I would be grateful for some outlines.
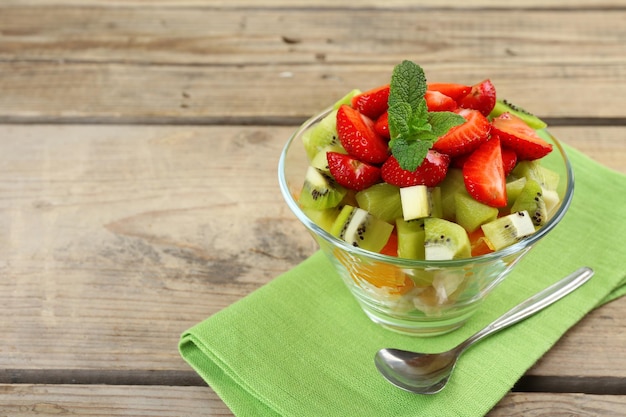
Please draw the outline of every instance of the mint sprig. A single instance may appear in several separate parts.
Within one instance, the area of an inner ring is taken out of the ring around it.
[[[437,139],[449,131],[453,127],[466,122],[462,116],[452,112],[429,112],[424,96],[427,89],[426,77],[422,68],[418,65],[410,61],[404,61],[395,67],[391,79],[388,103],[388,115],[391,152],[398,161],[400,167],[406,170],[414,171],[421,165],[429,150]]]

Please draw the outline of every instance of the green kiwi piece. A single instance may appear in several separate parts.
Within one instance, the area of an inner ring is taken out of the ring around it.
[[[398,239],[398,257],[409,259],[425,259],[425,250],[424,245],[425,237],[424,220],[422,219],[407,221],[399,217],[396,221],[396,228]]]
[[[506,100],[496,100],[496,103],[493,109],[489,115],[489,118],[492,119],[506,112],[510,113],[518,117],[524,121],[527,125],[534,129],[544,129],[547,125],[545,122],[536,116],[520,107],[515,105],[510,102]]]
[[[542,196],[542,187],[536,181],[531,179],[526,181],[526,183],[511,208],[511,212],[527,211],[531,217],[534,225],[538,227],[544,225],[548,215],[545,203]]]
[[[456,222],[464,228],[468,232],[472,232],[478,229],[483,224],[496,219],[499,213],[499,209],[479,202],[465,192],[459,192],[455,195],[456,215]]]
[[[533,160],[531,161],[526,160],[518,162],[518,163],[511,173],[514,177],[519,178],[524,177],[529,180],[534,180],[540,184],[540,186],[546,190],[556,190],[560,180],[559,174],[541,165],[540,160]]]
[[[506,186],[507,203],[507,207],[510,211],[510,208],[513,204],[521,192],[527,180],[524,176],[520,178],[514,178],[509,181],[507,181]]]
[[[331,234],[345,241],[351,245],[357,247],[374,252],[380,252],[387,242],[393,230],[393,225],[377,218],[365,210],[358,207],[347,205],[342,208],[331,229]]]
[[[467,232],[462,226],[453,222],[437,218],[424,218],[425,240],[425,260],[447,260],[465,258],[471,257],[471,248]]]
[[[357,89],[353,89],[340,99],[333,105],[333,109],[338,110],[341,105],[345,104],[350,105],[353,97],[361,93],[361,90]]]
[[[324,230],[330,233],[332,226],[337,218],[341,210],[338,206],[326,209],[318,210],[319,209],[303,208],[302,210],[313,222]]]
[[[341,186],[328,174],[310,165],[307,170],[302,190],[299,199],[300,207],[321,210],[337,206],[343,199],[347,192],[345,188]]]
[[[330,145],[323,148],[311,159],[310,165],[316,168],[321,171],[325,172],[329,172],[328,162],[327,155],[328,152],[335,152],[345,154],[347,153],[345,149],[339,144],[334,145]]]
[[[338,137],[336,123],[337,111],[342,104],[350,104],[353,97],[362,92],[356,88],[348,93],[334,104],[331,112],[320,121],[306,130],[302,135],[302,141],[309,159],[312,160],[320,151],[329,146],[341,146]]]
[[[320,151],[329,146],[335,146],[340,145],[336,125],[337,110],[333,110],[316,124],[308,128],[302,135],[302,142],[307,154],[309,160],[312,160]]]
[[[450,168],[445,179],[437,186],[440,188],[441,196],[440,200],[441,204],[441,218],[448,220],[454,221],[456,209],[455,200],[455,195],[459,192],[465,190],[465,185],[462,170],[457,168]]]
[[[546,220],[552,216],[558,207],[560,202],[560,197],[557,191],[557,187],[559,186],[560,178],[559,174],[541,165],[539,160],[531,161],[520,161],[512,172],[511,176],[533,180],[539,183],[542,189],[542,197],[545,203],[547,215]]]
[[[499,250],[509,246],[517,242],[523,238],[535,232],[535,228],[530,215],[525,211],[508,214],[507,216],[500,217],[492,221],[481,226],[487,240],[487,244],[494,250]]]
[[[431,207],[431,212],[430,216],[432,217],[443,218],[443,209],[441,197],[441,187],[433,187],[429,188]]]
[[[396,218],[402,217],[402,208],[399,188],[393,185],[386,183],[378,183],[356,193],[355,197],[359,207],[369,212],[376,217],[390,223],[394,222]]]

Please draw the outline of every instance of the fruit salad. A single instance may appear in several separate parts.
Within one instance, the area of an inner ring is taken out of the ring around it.
[[[390,83],[364,92],[355,89],[337,102],[323,119],[301,135],[309,162],[298,202],[304,213],[320,227],[339,239],[365,250],[408,259],[431,261],[461,259],[484,255],[507,247],[533,234],[549,220],[559,205],[558,174],[542,166],[541,159],[552,151],[552,145],[544,139],[546,125],[541,119],[497,96],[494,84],[488,79],[470,85],[426,81],[422,68],[408,60],[394,68]]]

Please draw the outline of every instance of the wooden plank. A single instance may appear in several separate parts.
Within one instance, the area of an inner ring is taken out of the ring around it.
[[[550,10],[524,12],[498,9],[476,11],[477,19],[467,18],[471,10],[423,10],[416,25],[416,12],[359,10],[343,14],[331,10],[289,9],[239,11],[234,9],[185,7],[169,9],[121,7],[54,7],[37,19],[31,19],[36,7],[0,7],[0,122],[203,123],[291,123],[299,121],[356,87],[367,89],[388,81],[392,67],[405,58],[420,62],[431,79],[471,83],[490,77],[504,96],[543,117],[564,118],[623,118],[621,98],[626,95],[623,79],[626,61],[624,11]],[[367,30],[354,22],[368,21]]]
[[[213,391],[207,387],[135,386],[89,385],[27,385],[0,385],[3,412],[15,417],[30,416],[34,414],[53,415],[95,415],[124,416],[135,415],[164,417],[169,416],[233,416],[231,412]],[[560,415],[622,415],[626,409],[626,396],[609,396],[577,394],[523,393],[510,393],[486,416],[497,417]]]
[[[487,416],[492,417],[513,417],[566,416],[614,416],[623,415],[626,411],[626,396],[609,396],[578,394],[525,393],[512,393],[503,399]]]
[[[388,79],[393,65],[351,65],[246,67],[226,71],[222,68],[191,68],[170,66],[140,67],[111,64],[102,65],[51,63],[0,63],[0,91],[0,123],[116,123],[185,124],[291,124],[300,122],[331,104],[355,87],[369,88]],[[475,80],[490,73],[502,96],[544,118],[614,118],[609,123],[624,124],[621,99],[626,95],[626,84],[619,82],[624,65],[606,66],[585,65],[568,69],[568,78],[561,78],[562,67],[526,67],[479,63],[462,67],[445,68],[437,64],[429,65],[427,70],[439,75],[438,80]],[[584,98],[572,99],[572,85],[587,85]]]
[[[519,65],[581,64],[593,56],[596,65],[624,62],[624,18],[626,10],[612,12],[570,9],[515,11],[504,9],[480,10],[446,10],[430,9],[413,11],[389,9],[377,10],[365,9],[342,13],[326,9],[270,9],[188,8],[165,9],[118,7],[53,7],[36,19],[31,18],[38,8],[1,6],[0,11],[0,27],[3,35],[0,51],[0,58],[9,61],[117,62],[148,65],[197,65],[340,64],[363,63],[395,64],[408,57],[417,57],[423,65],[440,62],[470,64],[482,61],[503,60]]]
[[[520,10],[532,8],[547,9],[557,8],[576,9],[619,9],[615,1],[565,0],[526,0],[522,5],[494,0],[476,0],[464,3],[460,6],[455,2],[444,2],[437,0],[421,0],[418,5],[414,0],[391,0],[383,2],[372,0],[364,0],[357,3],[350,1],[317,0],[314,8],[351,9],[379,9],[397,8],[420,9],[427,8],[450,9],[478,9],[491,8]],[[94,6],[102,7],[123,6],[129,7],[160,8],[199,7],[208,8],[259,8],[259,3],[255,0],[131,0],[93,0],[89,2]],[[64,6],[85,6],[85,0],[4,0],[4,5],[17,6],[55,7]],[[263,9],[284,8],[312,9],[311,2],[307,0],[271,0],[263,2]]]
[[[188,416],[233,416],[229,409],[213,391],[206,387],[144,386],[106,385],[26,385],[0,385],[0,407],[3,413],[16,417],[38,415],[69,415],[146,416],[171,417]]]
[[[181,332],[213,313],[229,305],[289,269],[316,250],[316,246],[282,200],[276,178],[277,159],[282,145],[295,127],[227,126],[140,126],[0,125],[0,154],[4,156],[0,165],[0,275],[9,279],[0,280],[0,317],[12,317],[0,322],[3,345],[0,368],[18,370],[137,370],[190,371],[175,349]],[[624,349],[623,329],[626,303],[620,300],[593,313],[579,325],[554,353],[532,372],[536,375],[581,375],[625,378],[626,356],[608,354]],[[579,127],[553,129],[556,135],[569,138],[599,159],[617,162],[626,159],[626,128]],[[597,357],[590,359],[581,347],[593,344]]]

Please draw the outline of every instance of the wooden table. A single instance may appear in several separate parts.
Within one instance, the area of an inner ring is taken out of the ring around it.
[[[433,80],[475,83],[489,76],[502,94],[546,119],[558,137],[606,165],[626,174],[626,6],[619,0],[528,0],[522,3],[482,0],[473,2],[389,0],[381,3],[320,0],[314,8],[302,0],[154,1],[5,0],[0,9],[0,415],[75,414],[170,416],[225,416],[231,412],[177,354],[179,333],[246,295],[306,258],[317,248],[284,203],[277,187],[276,168],[280,147],[298,124],[354,87],[369,89],[387,81],[392,67],[405,58],[420,63]],[[566,335],[488,415],[626,415],[626,299],[619,299],[591,313]]]

